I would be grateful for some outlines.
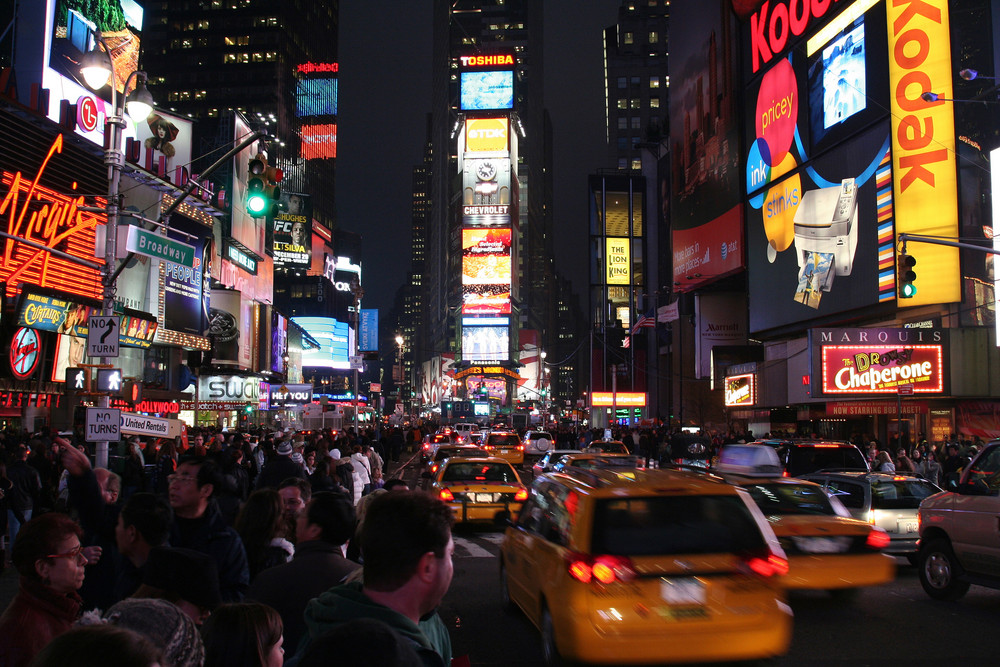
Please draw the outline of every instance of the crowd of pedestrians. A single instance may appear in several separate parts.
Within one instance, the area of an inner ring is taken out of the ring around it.
[[[435,610],[450,585],[452,570],[451,512],[445,505],[388,474],[404,450],[420,440],[412,431],[390,430],[377,439],[372,432],[220,431],[207,429],[190,432],[187,441],[131,438],[112,447],[112,470],[95,467],[92,447],[73,435],[0,432],[0,521],[3,566],[17,569],[18,592],[0,618],[0,667],[91,665],[225,667],[338,664],[451,665],[451,640]]]

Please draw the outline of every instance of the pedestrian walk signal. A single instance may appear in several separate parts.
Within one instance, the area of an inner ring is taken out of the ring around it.
[[[69,392],[81,392],[85,393],[90,391],[91,380],[89,368],[80,368],[72,367],[65,370],[65,389]]]
[[[124,380],[121,369],[111,368],[98,368],[96,371],[96,383],[94,390],[99,393],[105,393],[117,395],[121,394]]]

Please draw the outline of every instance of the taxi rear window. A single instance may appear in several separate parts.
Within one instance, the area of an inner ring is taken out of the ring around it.
[[[931,484],[922,480],[911,479],[907,480],[879,481],[872,483],[872,509],[913,509],[918,507],[923,499],[937,492],[939,490]]]
[[[825,469],[854,470],[868,471],[868,467],[863,455],[857,448],[852,446],[836,447],[825,447],[804,446],[800,447],[790,447],[786,469],[790,477],[795,477]]]
[[[456,463],[448,466],[442,475],[442,481],[478,481],[508,483],[518,483],[516,474],[511,466],[505,463],[471,463]]]
[[[596,502],[591,553],[630,556],[638,556],[753,552],[764,548],[766,544],[760,530],[742,500],[738,496],[691,495],[687,496],[661,496],[603,499]]]
[[[492,446],[509,446],[514,447],[521,443],[520,442],[516,435],[506,435],[502,436],[490,436],[487,443]]]
[[[797,514],[820,515],[837,515],[826,495],[820,487],[802,484],[775,483],[773,484],[762,484],[744,485],[755,502],[765,515],[786,515]]]

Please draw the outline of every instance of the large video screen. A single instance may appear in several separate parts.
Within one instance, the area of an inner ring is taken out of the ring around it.
[[[464,111],[501,110],[512,109],[514,100],[514,73],[509,69],[504,71],[476,71],[462,72],[460,78],[460,108]]]
[[[814,141],[820,141],[830,129],[865,109],[867,102],[867,81],[864,18],[860,17],[814,56],[809,65],[808,78],[808,87],[810,103],[810,127]]]
[[[337,115],[338,93],[338,78],[323,78],[321,79],[301,79],[296,82],[296,117],[303,117]]]
[[[348,324],[331,318],[317,317],[295,317],[291,320],[303,329],[321,345],[319,349],[303,347],[302,356],[302,366],[346,370],[350,369],[349,353],[353,348],[353,331]]]
[[[480,362],[493,361],[506,361],[509,356],[509,328],[504,326],[468,326],[462,328],[462,359],[466,361]]]
[[[511,283],[511,252],[512,232],[510,228],[467,228],[462,230],[463,245],[462,266],[462,285],[504,285],[509,287]]]

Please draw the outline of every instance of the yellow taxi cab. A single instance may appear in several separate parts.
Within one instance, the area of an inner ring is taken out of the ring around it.
[[[431,493],[437,496],[451,508],[456,522],[487,522],[502,523],[517,513],[528,496],[528,491],[509,462],[495,457],[480,457],[470,458],[456,457],[443,460],[439,469],[430,486]]]
[[[628,476],[611,469],[567,468],[538,477],[517,519],[505,531],[500,560],[501,590],[505,606],[520,608],[541,632],[544,657],[549,665],[568,660],[599,664],[637,664],[768,659],[786,653],[791,639],[792,613],[779,578],[787,569],[787,560],[771,528],[747,492],[714,476],[685,471],[636,469]]]
[[[489,451],[492,456],[504,459],[514,465],[522,465],[524,461],[524,446],[517,434],[517,433],[505,431],[491,431],[484,440],[480,442],[479,446]]]
[[[614,469],[621,472],[644,468],[645,460],[640,456],[618,453],[606,453],[599,450],[589,451],[585,450],[562,455],[552,466],[552,470],[559,471],[568,468],[594,469],[598,468],[607,469]]]
[[[821,486],[812,482],[783,476],[779,458],[772,448],[760,445],[727,445],[721,449],[719,462],[715,471],[728,481],[747,490],[770,524],[788,558],[789,571],[782,579],[788,589],[826,589],[838,597],[849,598],[861,587],[872,586],[892,581],[895,575],[895,560],[883,552],[890,542],[889,534],[879,527],[852,517],[838,500],[828,497]]]

